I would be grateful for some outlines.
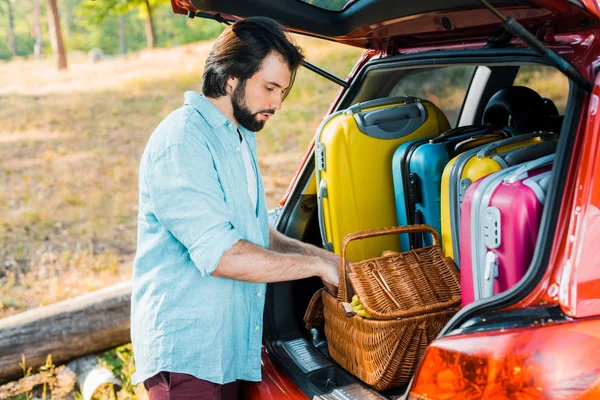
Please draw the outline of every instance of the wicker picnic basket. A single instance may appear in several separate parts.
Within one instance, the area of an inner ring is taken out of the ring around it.
[[[426,225],[412,225],[353,233],[344,238],[341,250],[341,277],[345,276],[346,248],[351,241],[389,234],[427,232],[433,236],[433,245],[401,253],[394,253],[350,264],[348,278],[364,308],[373,318],[364,318],[350,313],[347,285],[345,278],[340,280],[337,298],[324,290],[320,291],[322,306],[316,297],[312,299],[305,320],[309,328],[323,323],[331,357],[345,369],[378,391],[409,382],[426,348],[456,311],[460,308],[461,299],[459,273],[452,260],[444,256],[439,244],[439,236],[434,229]]]

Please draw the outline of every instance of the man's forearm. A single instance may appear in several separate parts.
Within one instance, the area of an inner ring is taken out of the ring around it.
[[[267,283],[301,279],[314,276],[323,277],[328,267],[323,260],[314,256],[298,254],[285,254],[269,250],[245,241],[239,241],[230,249],[224,253],[216,269],[211,275],[252,282],[262,282]]]
[[[319,257],[327,260],[335,264],[339,271],[340,261],[340,257],[334,253],[310,244],[304,243],[298,240],[293,239],[286,236],[272,228],[270,228],[270,249],[276,252],[283,253],[289,253],[302,254],[308,256]],[[349,285],[347,285],[347,290],[350,297],[354,296],[354,289]],[[346,261],[346,265],[344,277],[346,280],[348,271],[347,269],[348,261]]]
[[[295,239],[290,238],[270,227],[270,249],[278,253],[295,254],[303,254],[301,255],[325,258],[334,262],[339,262],[339,257],[333,253],[313,245],[305,243]]]

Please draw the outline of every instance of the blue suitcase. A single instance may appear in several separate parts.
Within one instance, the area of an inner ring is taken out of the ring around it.
[[[441,233],[440,197],[442,173],[447,163],[455,156],[465,151],[484,144],[514,136],[516,132],[513,128],[504,126],[480,125],[455,128],[445,132],[438,136],[431,138],[411,141],[400,146],[394,153],[392,169],[398,225],[428,224]],[[430,235],[412,235],[400,235],[400,245],[401,251],[407,251],[413,248],[432,245]]]

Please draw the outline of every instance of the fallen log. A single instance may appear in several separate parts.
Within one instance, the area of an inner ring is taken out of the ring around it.
[[[39,373],[19,379],[18,381],[8,383],[4,385],[0,386],[0,399],[6,399],[31,392],[35,386],[43,385],[47,385],[54,398],[64,398],[75,389],[76,377],[75,373],[64,366],[61,366],[50,372]]]
[[[23,377],[23,370],[20,364],[24,354],[27,367],[37,368],[45,364],[48,354],[52,355],[53,364],[59,365],[82,356],[110,349],[130,342],[130,308],[131,282],[124,282],[107,288],[47,306],[31,310],[0,320],[0,384]]]

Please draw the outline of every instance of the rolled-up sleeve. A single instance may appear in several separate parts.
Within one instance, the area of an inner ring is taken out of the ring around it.
[[[154,158],[146,176],[146,182],[156,219],[188,250],[190,257],[203,276],[210,274],[216,269],[223,254],[242,238],[233,225],[231,211],[225,201],[223,190],[218,177],[210,151],[205,143],[194,143],[184,142],[169,146]]]

